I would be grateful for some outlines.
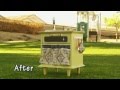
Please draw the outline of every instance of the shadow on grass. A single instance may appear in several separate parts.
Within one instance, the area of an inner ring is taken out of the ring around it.
[[[91,79],[89,78],[94,79],[94,78],[97,79],[115,79],[113,78],[118,79],[120,79],[120,68],[119,70],[120,64],[120,58],[119,60],[120,56],[118,55],[84,55],[84,62],[85,66],[86,67],[82,68],[81,74],[81,78],[86,78]]]
[[[22,42],[8,43],[0,43],[0,48],[40,48],[41,45],[40,42],[36,41],[37,42]]]
[[[120,49],[120,43],[111,43],[99,42],[95,43],[97,42],[91,42],[87,43],[88,42],[84,43],[84,45],[86,48],[89,47],[94,47],[92,48],[96,47],[95,48],[97,47],[105,49],[109,48],[108,49],[112,48],[116,49]]]
[[[40,48],[41,47],[41,43],[37,41],[33,42],[23,42],[9,43],[0,43],[0,48]],[[112,48],[116,49],[120,49],[120,43],[111,43],[99,42],[95,43],[97,42],[88,42],[90,43],[85,42],[84,45],[87,49],[87,47],[92,47],[96,48],[97,47],[101,48],[105,49],[103,48],[107,49],[108,47],[108,49]]]
[[[60,78],[65,79],[63,78],[70,79],[120,79],[120,61],[119,57],[120,57],[119,55],[84,55],[84,61],[85,67],[83,67],[82,66],[80,75],[77,74],[77,70],[75,69],[72,70],[71,75],[72,76],[68,77],[67,78],[66,71],[65,69],[59,69],[59,72],[56,72],[56,69],[48,69],[48,73],[46,77],[45,76],[46,80],[48,78],[54,78],[52,79],[56,78],[54,79],[58,78],[58,79]],[[43,78],[42,76],[41,78]]]
[[[39,78],[40,72],[38,67],[39,63],[40,55],[28,54],[25,53],[19,54],[3,53],[1,53],[0,56],[0,78],[3,79],[26,79]],[[34,67],[32,72],[29,72],[25,71],[27,72],[22,71],[20,72],[14,71],[16,65],[17,65],[33,66]]]
[[[38,68],[40,55],[24,54],[12,54],[8,53],[6,54],[0,54],[0,78],[13,79],[39,79],[43,78],[48,79],[49,78],[55,79],[64,78],[71,79],[69,78],[82,79],[120,79],[120,60],[119,58],[120,56],[114,55],[84,55],[84,61],[85,67],[82,67],[81,70],[81,74],[79,75],[77,74],[77,70],[75,69],[72,70],[71,77],[67,77],[65,69],[59,69],[59,72],[56,72],[56,69],[48,69],[48,73],[45,77],[43,74],[43,72],[42,68]],[[16,72],[14,71],[15,65],[22,65],[29,66],[33,66],[34,68],[32,72]]]

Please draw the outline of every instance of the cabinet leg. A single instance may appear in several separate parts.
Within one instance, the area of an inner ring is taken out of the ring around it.
[[[79,75],[80,73],[80,68],[81,67],[77,68],[77,71]]]
[[[71,71],[71,69],[68,69],[67,72],[67,76],[70,77]]]
[[[43,68],[43,74],[46,75],[47,73],[47,72],[46,68]]]

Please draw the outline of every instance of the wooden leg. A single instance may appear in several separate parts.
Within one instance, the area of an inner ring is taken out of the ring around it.
[[[58,67],[56,71],[58,72]]]
[[[77,68],[77,71],[79,75],[80,73],[80,68],[81,67]]]
[[[46,68],[43,68],[43,74],[46,75],[47,73]]]
[[[67,76],[70,77],[71,71],[71,69],[68,69],[67,72]]]

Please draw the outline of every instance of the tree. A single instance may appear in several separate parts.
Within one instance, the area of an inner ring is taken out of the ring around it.
[[[116,15],[115,13],[112,17],[108,18],[105,17],[105,22],[108,26],[112,26],[116,28],[116,43],[118,40],[118,31],[120,27],[120,14],[118,12]]]

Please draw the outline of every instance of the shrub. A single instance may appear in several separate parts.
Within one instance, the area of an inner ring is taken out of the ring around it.
[[[1,31],[14,32],[20,33],[33,34],[38,34],[39,32],[39,31],[43,30],[44,26],[42,23],[38,23],[28,22],[16,20],[0,20],[0,29]]]

